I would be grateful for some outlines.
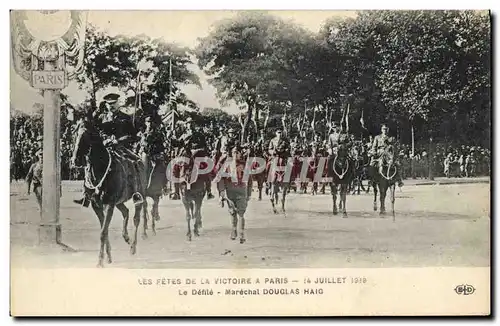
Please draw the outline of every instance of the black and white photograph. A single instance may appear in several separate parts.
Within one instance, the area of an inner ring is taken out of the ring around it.
[[[281,300],[323,301],[336,295],[334,286],[359,290],[377,282],[368,271],[434,268],[453,274],[453,268],[482,270],[488,278],[451,280],[446,298],[480,300],[463,302],[465,314],[489,315],[491,235],[492,85],[491,13],[486,10],[219,11],[47,10],[11,10],[10,21],[10,260],[14,292],[18,270],[59,271],[76,270],[80,273],[136,273],[129,286],[172,287],[172,298],[195,296],[202,300]],[[314,276],[297,278],[278,273],[290,269],[315,271]],[[178,279],[164,279],[170,272],[180,276],[186,269],[201,279]],[[42,313],[21,307],[25,296],[17,295],[18,314]],[[245,277],[245,271],[266,270],[274,276]],[[144,314],[176,315],[174,310],[144,310]],[[91,308],[85,310],[65,306],[69,314],[92,314]],[[389,310],[352,312],[346,314],[398,314]],[[229,277],[207,274],[203,270],[218,270]],[[28,289],[19,284],[19,292],[30,297]],[[226,315],[251,313],[226,309]],[[441,314],[427,306],[421,313]],[[98,314],[118,314],[111,308]],[[334,269],[335,275],[316,271]],[[182,315],[205,313],[185,310]],[[49,316],[64,312],[46,311]]]

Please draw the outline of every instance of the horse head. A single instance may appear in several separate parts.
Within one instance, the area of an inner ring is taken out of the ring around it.
[[[85,165],[87,157],[89,156],[92,148],[97,145],[102,145],[102,139],[99,134],[99,133],[93,124],[90,120],[86,119],[79,122],[76,127],[74,146],[73,154],[71,160],[71,164],[75,167],[81,167]]]
[[[387,180],[392,180],[397,172],[397,167],[395,163],[397,153],[397,149],[395,144],[391,140],[382,150],[380,156],[380,162],[381,166],[380,166],[379,170],[383,177]]]
[[[380,156],[382,161],[384,165],[391,165],[393,164],[395,160],[396,150],[395,145],[391,143],[389,143],[383,148]]]

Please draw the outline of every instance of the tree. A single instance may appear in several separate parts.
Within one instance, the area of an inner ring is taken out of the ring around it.
[[[196,108],[196,104],[189,99],[187,95],[180,90],[179,84],[192,84],[200,86],[198,78],[188,67],[192,63],[189,49],[143,35],[131,37],[120,35],[112,37],[101,31],[96,30],[92,25],[87,28],[85,73],[78,79],[82,87],[89,86],[92,107],[96,108],[97,102],[96,95],[98,91],[110,86],[117,86],[124,90],[128,96],[125,105],[141,107],[147,112],[158,110],[160,106],[172,103],[184,105]]]
[[[309,94],[313,94],[312,74],[306,73],[308,62],[305,53],[311,50],[310,44],[314,42],[313,35],[291,23],[286,22],[266,13],[256,12],[242,12],[232,19],[219,22],[208,36],[200,40],[200,44],[196,50],[199,67],[211,77],[210,82],[216,87],[218,97],[223,104],[232,99],[246,111],[246,116],[243,122],[242,142],[244,141],[255,111],[257,129],[259,111],[264,107],[269,106],[277,108],[297,102]]]

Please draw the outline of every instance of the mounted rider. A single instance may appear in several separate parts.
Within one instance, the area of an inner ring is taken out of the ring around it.
[[[141,158],[132,150],[134,143],[138,141],[137,132],[136,128],[132,119],[129,115],[121,111],[122,107],[121,101],[123,97],[116,93],[109,93],[103,97],[103,101],[99,105],[100,111],[96,114],[92,115],[101,134],[104,139],[103,145],[114,150],[117,156],[122,157],[132,165],[136,172],[129,176],[134,180],[134,184],[142,184],[143,172],[141,168]],[[78,204],[83,204],[86,208],[89,203],[89,197],[86,193],[83,198],[73,201]],[[139,203],[144,199],[134,196],[134,203]]]
[[[183,153],[191,159],[198,157],[209,157],[208,147],[205,136],[198,126],[194,124],[193,120],[189,117],[186,121],[186,129],[184,133],[180,138],[180,142],[184,144],[183,149]],[[211,178],[208,173],[206,179],[205,184],[207,195],[207,199],[211,199],[214,198],[211,189]]]
[[[374,167],[378,166],[380,174],[382,171],[383,164],[381,155],[388,145],[394,144],[394,138],[388,135],[389,129],[387,125],[383,124],[381,127],[381,133],[373,138],[371,150],[369,152],[369,156],[371,156],[370,162],[370,166]],[[396,178],[399,187],[403,187],[403,183],[401,179],[400,166],[397,154],[394,157],[394,163],[397,168]]]
[[[341,134],[339,130],[338,125],[334,122],[332,122],[331,128],[331,132],[328,138],[328,144],[327,142],[328,152],[330,156],[331,156],[336,154],[337,152],[338,147]]]
[[[215,164],[218,166],[223,164],[223,163],[231,153],[232,149],[237,145],[238,139],[235,132],[233,128],[229,128],[227,135],[223,132],[221,137],[216,141],[214,150],[216,151],[216,157]]]
[[[277,128],[276,132],[276,136],[273,138],[271,140],[268,147],[268,151],[269,155],[274,156],[278,156],[285,159],[290,155],[290,144],[288,140],[283,134],[282,130]]]
[[[162,128],[162,124],[160,116],[156,112],[145,117],[145,125],[144,131],[139,133],[141,138],[139,152],[143,162],[147,177],[153,172],[154,167],[161,163],[166,161],[166,147],[165,145],[167,137],[164,128]]]

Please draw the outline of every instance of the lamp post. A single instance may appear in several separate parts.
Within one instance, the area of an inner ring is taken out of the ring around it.
[[[41,221],[39,227],[39,244],[62,244],[62,233],[59,214],[61,190],[60,137],[60,92],[68,85],[67,81],[83,71],[85,35],[87,11],[43,10],[13,10],[10,15],[11,21],[11,44],[13,64],[17,74],[30,83],[32,87],[43,91],[44,107],[42,190],[42,208]]]

